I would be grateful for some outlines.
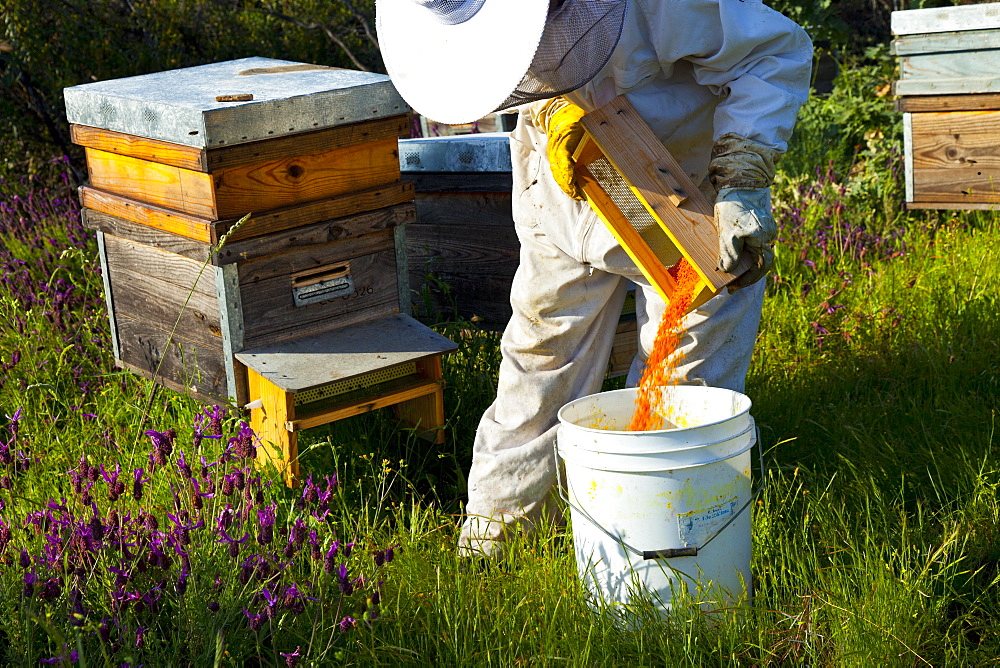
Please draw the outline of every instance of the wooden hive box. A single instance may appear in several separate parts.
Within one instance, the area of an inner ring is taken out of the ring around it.
[[[511,317],[510,294],[512,281],[518,266],[520,249],[512,214],[512,167],[508,132],[405,139],[400,141],[400,163],[403,180],[414,185],[416,193],[417,222],[407,226],[406,248],[415,312],[450,316],[455,311],[460,318],[474,319],[481,328],[502,331]],[[629,295],[618,325],[608,371],[609,378],[626,375],[638,348],[634,290]]]
[[[468,319],[475,318],[483,328],[503,329],[511,315],[509,300],[511,283],[518,264],[520,247],[513,224],[511,194],[512,182],[509,140],[506,132],[462,135],[400,140],[400,165],[404,181],[413,185],[416,192],[417,222],[406,229],[410,287],[414,290],[415,309],[418,313],[453,314]]]
[[[907,207],[913,209],[991,209],[1000,203],[1000,148],[996,139],[1000,134],[1000,2],[972,5],[892,12],[893,50],[899,61],[900,77],[894,86],[897,110],[903,112],[906,195]]]
[[[258,58],[247,59],[72,87],[64,92],[74,140],[86,147],[90,184],[81,188],[85,224],[97,231],[116,358],[120,364],[206,402],[248,401],[246,370],[234,355],[409,310],[403,225],[415,220],[412,186],[399,180],[397,137],[407,131],[406,106],[385,76]]]
[[[684,257],[700,276],[691,304],[692,308],[705,302],[731,283],[749,267],[746,254],[733,274],[718,270],[718,233],[714,222],[713,207],[637,112],[625,96],[621,96],[587,114],[582,119],[586,132],[575,154],[576,174],[590,204],[651,284],[668,303],[672,297],[676,284],[669,267]]]

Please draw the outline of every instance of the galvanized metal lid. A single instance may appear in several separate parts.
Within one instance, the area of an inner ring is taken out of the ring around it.
[[[424,138],[403,139],[398,142],[401,172],[512,172],[509,133],[500,132]]]
[[[68,121],[73,123],[191,146],[205,148],[249,142],[406,113],[409,109],[386,75],[256,57],[74,86],[64,90]]]

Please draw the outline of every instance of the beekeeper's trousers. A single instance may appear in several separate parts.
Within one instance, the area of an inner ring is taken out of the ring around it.
[[[630,280],[635,283],[639,348],[626,380],[631,387],[638,382],[666,305],[590,207],[555,191],[547,165],[528,144],[512,138],[516,230],[521,243],[520,264],[513,281],[511,296],[513,315],[501,339],[502,357],[496,399],[483,416],[475,438],[465,517],[459,540],[459,553],[465,555],[490,555],[514,526],[529,530],[542,514],[556,481],[554,447],[558,410],[571,400],[600,391]],[[759,323],[765,281],[730,294],[724,292],[688,315],[683,322],[686,331],[679,349],[685,360],[677,367],[683,383],[708,385],[742,391]]]

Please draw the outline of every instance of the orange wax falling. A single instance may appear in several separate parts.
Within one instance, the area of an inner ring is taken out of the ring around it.
[[[661,387],[678,382],[673,373],[682,357],[674,354],[684,333],[681,329],[681,322],[688,310],[694,295],[694,290],[699,281],[698,273],[684,258],[671,270],[676,282],[674,293],[664,312],[657,334],[653,348],[647,360],[645,368],[638,386],[633,417],[628,427],[628,431],[648,431],[662,428],[663,419],[656,411]]]

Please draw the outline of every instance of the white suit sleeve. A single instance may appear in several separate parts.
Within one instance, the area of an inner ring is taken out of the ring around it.
[[[813,51],[809,36],[794,22],[756,0],[635,0],[645,14],[650,30],[650,38],[662,66],[669,70],[680,60],[691,62],[694,80],[725,99],[716,107],[714,121],[714,140],[730,132],[782,151],[786,150],[798,110],[808,97]]]

